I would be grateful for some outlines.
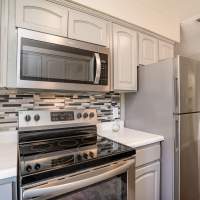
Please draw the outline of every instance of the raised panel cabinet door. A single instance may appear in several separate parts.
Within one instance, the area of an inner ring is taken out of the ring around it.
[[[153,163],[140,168],[136,169],[136,200],[160,200],[160,161]]]
[[[163,60],[169,58],[173,58],[174,56],[174,46],[172,44],[159,40],[159,60]]]
[[[4,184],[0,185],[0,200],[13,200],[14,197],[11,195],[13,194],[12,183],[7,183],[9,184]]]
[[[61,6],[45,0],[17,0],[16,7],[16,23],[17,27],[20,27],[29,29],[43,32],[57,35],[62,36],[67,36],[68,13],[68,9],[63,6]]]
[[[114,60],[113,65],[114,63],[113,69],[114,67],[114,89],[116,90],[131,91],[136,91],[137,89],[137,66],[138,62],[137,57],[137,32],[127,28],[114,24],[113,27],[113,44]]]
[[[109,38],[109,23],[106,21],[96,17],[83,13],[73,10],[69,10],[69,19],[68,34],[69,38],[96,44],[104,46],[108,46],[109,42],[108,40]]]
[[[155,38],[144,34],[139,33],[139,64],[146,65],[159,62],[158,61],[158,39]]]

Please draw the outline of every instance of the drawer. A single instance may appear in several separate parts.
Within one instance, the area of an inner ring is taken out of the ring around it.
[[[136,167],[138,167],[146,164],[160,159],[160,143],[157,143],[155,144],[143,147],[136,149]]]

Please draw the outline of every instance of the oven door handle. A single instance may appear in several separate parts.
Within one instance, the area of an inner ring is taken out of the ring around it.
[[[95,58],[96,62],[96,73],[95,77],[94,84],[99,84],[101,72],[101,61],[100,54],[98,53],[94,53]]]
[[[47,197],[53,195],[59,195],[66,194],[70,192],[74,191],[78,189],[86,187],[94,184],[111,178],[124,173],[136,162],[134,161],[136,160],[133,159],[125,161],[125,164],[123,164],[115,168],[113,165],[113,169],[98,175],[87,178],[85,178],[81,180],[75,180],[77,181],[67,183],[50,186],[48,188],[48,184],[47,183],[47,187],[42,186],[35,188],[28,189],[23,192],[23,199],[26,200],[30,199],[35,198]],[[98,169],[93,172],[98,173]]]

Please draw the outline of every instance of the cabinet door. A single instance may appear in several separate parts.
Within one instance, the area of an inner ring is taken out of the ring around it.
[[[138,64],[137,57],[137,32],[134,31],[130,29],[117,25],[113,24],[113,36],[114,50],[113,48],[114,54],[114,89],[116,90],[133,91],[137,90],[137,62]]]
[[[13,195],[12,184],[13,183],[8,183],[10,184],[6,184],[0,185],[0,199],[3,200],[13,200],[12,193]]]
[[[108,46],[109,27],[109,23],[104,20],[98,18],[87,14],[72,10],[69,10],[69,21],[68,34],[69,38],[70,38],[91,43],[98,44],[104,46]]]
[[[146,65],[158,62],[158,40],[156,38],[143,34],[139,34],[139,63],[143,65]]]
[[[44,0],[17,0],[16,15],[16,26],[34,30],[62,36],[67,36],[68,9],[64,7]]]
[[[159,200],[160,198],[160,162],[155,162],[155,163],[147,165],[143,167],[136,169],[136,200]]]
[[[169,58],[173,58],[174,54],[174,46],[172,44],[162,41],[159,40],[159,60],[163,60]]]

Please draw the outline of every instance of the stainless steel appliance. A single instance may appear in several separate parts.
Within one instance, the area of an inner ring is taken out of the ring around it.
[[[137,94],[127,94],[125,103],[126,107],[126,126],[132,128],[146,131],[162,135],[166,138],[162,145],[161,182],[161,200],[200,200],[200,141],[199,137],[200,129],[200,62],[179,56],[174,59],[166,60],[157,64],[139,67],[139,90]]]
[[[24,88],[50,89],[63,90],[92,91],[110,91],[110,58],[109,49],[105,47],[61,37],[33,31],[21,29],[18,29],[18,44],[17,67],[17,87]]]
[[[19,177],[18,182],[19,200],[72,200],[108,200],[112,199],[119,200],[134,200],[135,174],[135,150],[129,147],[117,143],[102,137],[97,136],[97,115],[95,110],[91,109],[85,110],[41,111],[19,111],[19,129],[18,133],[19,141],[19,168],[18,173]]]

